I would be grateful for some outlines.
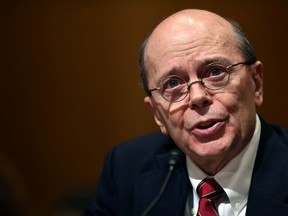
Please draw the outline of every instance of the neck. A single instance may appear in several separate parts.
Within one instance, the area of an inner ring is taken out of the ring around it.
[[[226,158],[225,162],[224,160],[220,161],[216,160],[206,161],[206,162],[201,164],[193,162],[200,168],[200,169],[208,175],[211,176],[215,176],[218,172],[222,170],[222,168],[232,159],[228,160]]]
[[[239,151],[233,153],[229,152],[229,154],[223,154],[219,156],[210,157],[210,158],[205,157],[204,161],[203,158],[204,157],[197,158],[189,156],[190,160],[194,162],[203,172],[210,176],[214,176],[220,171],[234,158],[241,152]]]

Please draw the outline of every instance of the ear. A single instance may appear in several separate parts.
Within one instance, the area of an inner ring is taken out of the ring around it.
[[[166,135],[168,135],[168,132],[163,120],[156,105],[154,100],[151,97],[147,96],[144,99],[144,103],[148,106],[153,113],[154,117],[154,119],[156,123],[160,128],[161,132]]]
[[[263,64],[259,61],[257,61],[253,66],[253,77],[252,77],[254,81],[255,85],[255,98],[254,96],[255,105],[258,107],[262,105],[263,101]]]

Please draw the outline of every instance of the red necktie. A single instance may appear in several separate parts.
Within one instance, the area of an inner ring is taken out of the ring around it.
[[[199,202],[199,206],[197,215],[200,216],[218,216],[218,212],[217,209],[216,204],[215,204],[222,194],[225,193],[222,187],[216,182],[214,178],[207,177],[201,181],[197,187],[197,192],[200,198]]]

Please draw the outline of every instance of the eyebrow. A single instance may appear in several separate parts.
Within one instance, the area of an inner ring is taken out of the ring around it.
[[[200,71],[206,66],[212,63],[216,63],[216,62],[225,64],[226,62],[227,64],[227,65],[231,63],[228,59],[220,56],[216,56],[218,57],[214,57],[201,60],[197,61],[196,64],[199,71],[200,68]],[[174,67],[168,71],[158,78],[157,85],[163,79],[168,76],[174,75],[181,76],[181,75],[183,76],[188,74],[180,67]]]
[[[169,76],[173,76],[174,75],[182,77],[186,74],[188,74],[182,69],[180,68],[182,67],[174,67],[162,75],[158,78],[156,83],[157,83],[158,86],[161,81],[162,80],[167,77]]]
[[[208,65],[208,64],[215,63],[231,64],[231,61],[229,59],[219,56],[217,57],[215,57],[202,60],[204,61],[199,61],[200,68],[201,66],[205,66],[204,67]]]

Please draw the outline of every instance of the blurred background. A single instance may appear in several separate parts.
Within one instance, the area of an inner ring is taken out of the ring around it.
[[[10,0],[0,2],[0,67],[1,124],[0,137],[0,205],[20,211],[14,215],[38,215],[45,216],[80,215],[81,210],[93,196],[106,152],[113,146],[123,141],[158,129],[155,125],[151,114],[143,102],[144,93],[141,87],[138,74],[138,58],[139,46],[148,33],[165,17],[181,9],[188,8],[198,8],[207,9],[235,19],[242,25],[255,48],[258,57],[264,64],[264,105],[258,112],[269,121],[288,128],[287,78],[288,20],[288,3],[284,0],[240,0],[189,0],[138,0],[106,0],[66,0]]]

